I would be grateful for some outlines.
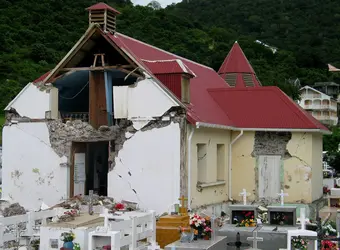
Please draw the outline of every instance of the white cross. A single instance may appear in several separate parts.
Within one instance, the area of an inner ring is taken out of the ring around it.
[[[262,237],[257,237],[257,235],[258,231],[256,230],[257,231],[253,231],[253,237],[247,237],[247,241],[253,241],[253,249],[258,249],[257,246],[257,242],[260,241],[261,241],[262,243],[263,239]]]
[[[152,244],[148,246],[148,250],[160,250],[160,246],[158,245],[157,244],[157,243],[153,241],[153,242],[150,243]]]
[[[306,228],[306,223],[305,212],[305,208],[300,208],[300,216],[301,230],[305,230]]]
[[[250,194],[246,192],[246,189],[242,189],[244,190],[239,194],[239,196],[243,196],[243,205],[247,205],[247,196],[251,195]]]
[[[289,196],[288,193],[284,193],[282,189],[281,188],[281,193],[276,194],[281,197],[280,198],[281,206],[285,205],[284,204],[284,198],[285,196]]]

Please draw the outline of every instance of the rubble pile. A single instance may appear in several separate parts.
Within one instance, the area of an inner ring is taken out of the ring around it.
[[[20,206],[20,204],[18,203],[14,203],[12,204],[8,207],[4,209],[3,214],[4,217],[8,217],[18,215],[26,214],[26,211],[24,207]]]

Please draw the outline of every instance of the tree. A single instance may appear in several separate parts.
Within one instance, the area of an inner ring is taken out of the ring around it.
[[[161,4],[157,1],[154,0],[150,2],[147,6],[153,8],[155,10],[160,10],[162,8]]]

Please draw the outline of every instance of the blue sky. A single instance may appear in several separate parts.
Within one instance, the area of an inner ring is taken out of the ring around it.
[[[161,7],[165,7],[170,4],[175,3],[181,2],[181,0],[156,0],[163,6]],[[152,1],[150,0],[133,0],[131,1],[135,4],[142,5],[146,5]]]

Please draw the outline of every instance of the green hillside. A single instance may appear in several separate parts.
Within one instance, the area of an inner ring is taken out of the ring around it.
[[[294,98],[298,97],[296,88],[287,82],[288,79],[300,78],[302,86],[318,81],[338,80],[334,75],[327,72],[326,64],[331,63],[340,66],[340,48],[339,44],[340,22],[340,8],[336,1],[324,0],[312,0],[307,2],[300,0],[277,1],[271,0],[195,0],[170,6],[165,9],[155,10],[149,7],[134,7],[129,0],[106,1],[123,13],[118,17],[117,30],[123,33],[201,63],[209,65],[217,70],[236,39],[241,45],[263,84],[268,85],[277,85]],[[81,36],[88,26],[88,16],[85,8],[96,2],[91,0],[18,0],[14,1],[0,0],[0,111],[25,84],[53,67]],[[254,42],[256,38],[279,49],[275,55],[268,49]]]

